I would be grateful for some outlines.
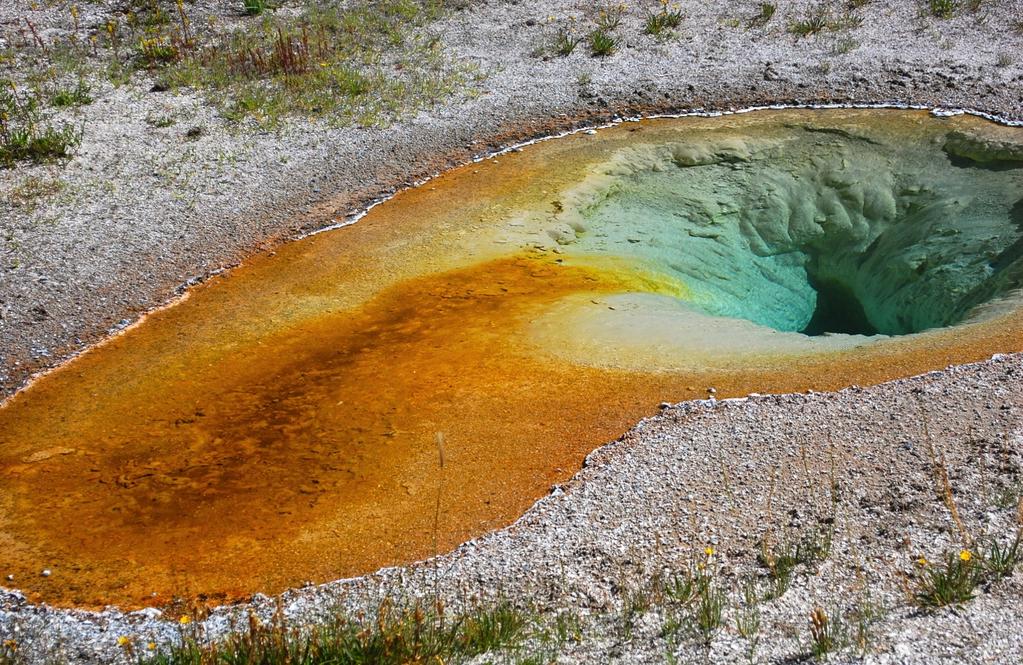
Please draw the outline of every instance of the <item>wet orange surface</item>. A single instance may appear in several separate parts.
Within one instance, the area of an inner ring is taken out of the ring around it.
[[[402,263],[381,265],[377,248],[407,252],[409,240],[394,237],[392,216],[336,232],[351,240],[340,251],[326,235],[289,246],[195,290],[192,296],[35,383],[0,410],[0,572],[36,601],[80,607],[164,605],[177,598],[213,602],[346,576],[423,558],[514,520],[552,485],[570,478],[588,452],[622,433],[661,402],[703,397],[709,385],[721,395],[829,389],[877,382],[1022,348],[1019,315],[926,337],[791,362],[776,359],[739,371],[631,372],[574,365],[536,351],[525,330],[552,302],[569,294],[603,295],[637,289],[641,274],[565,264],[555,253],[537,251],[479,260],[421,275],[402,274]],[[403,198],[404,214],[430,219],[465,173]],[[494,191],[545,187],[526,178],[538,163],[527,161],[478,186]],[[275,265],[302,265],[302,279],[275,281],[268,276]],[[334,282],[353,285],[323,294],[309,284]],[[460,202],[462,215],[485,214],[477,201]],[[436,433],[444,433],[446,465],[439,467]]]

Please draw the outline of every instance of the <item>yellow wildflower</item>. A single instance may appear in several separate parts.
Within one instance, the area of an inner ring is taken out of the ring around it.
[[[156,648],[156,643],[154,642],[149,642],[147,645],[147,649],[153,652]]]
[[[916,561],[919,566],[923,567],[927,566],[929,562],[928,561],[925,557],[921,556]]]
[[[117,644],[122,647],[127,645],[128,643],[129,645],[130,639],[126,636],[119,636],[117,639]]]
[[[965,549],[960,552],[959,557],[963,562],[967,562],[971,561],[972,557],[972,553],[967,549]]]
[[[186,625],[190,623],[191,619],[188,615],[184,615],[180,617],[179,622],[182,625]]]
[[[712,546],[708,545],[705,549],[704,551],[707,557],[711,557],[715,554],[715,550]]]

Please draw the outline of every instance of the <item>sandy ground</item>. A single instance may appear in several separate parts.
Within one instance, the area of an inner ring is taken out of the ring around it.
[[[779,1],[776,15],[765,27],[745,27],[755,8],[750,2],[688,2],[679,38],[662,43],[640,33],[644,5],[630,8],[622,27],[623,49],[607,59],[593,59],[581,48],[566,58],[536,58],[535,48],[571,15],[592,23],[591,2],[470,2],[436,26],[451,54],[476,64],[486,77],[472,93],[383,129],[331,129],[315,123],[297,123],[277,133],[234,133],[200,98],[152,93],[144,77],[120,89],[98,82],[95,102],[75,113],[87,129],[82,146],[68,164],[0,171],[0,387],[10,394],[34,371],[52,366],[174,296],[182,286],[242,260],[251,253],[343,219],[368,202],[416,179],[515,141],[621,115],[741,107],[768,103],[879,102],[982,110],[1010,119],[1023,119],[1022,2],[990,1],[947,21],[931,17],[918,2],[872,2],[857,10],[861,25],[798,40],[785,28],[812,4]],[[314,616],[340,593],[354,605],[399,583],[410,593],[430,589],[438,568],[451,590],[500,587],[591,614],[594,638],[566,648],[565,662],[661,662],[667,657],[656,611],[646,614],[627,638],[615,629],[627,585],[713,542],[731,576],[754,567],[755,543],[767,527],[801,529],[832,508],[820,481],[837,467],[845,488],[831,516],[839,526],[832,558],[765,609],[761,659],[789,660],[807,652],[806,615],[815,604],[851,606],[867,587],[889,609],[878,623],[868,660],[878,662],[1017,662],[1021,659],[1019,576],[992,587],[962,610],[922,615],[902,601],[900,583],[916,556],[937,557],[960,538],[934,488],[928,438],[943,448],[968,529],[1003,539],[1014,531],[1014,507],[995,508],[1015,486],[1021,435],[1020,358],[1011,357],[916,379],[833,395],[765,397],[729,404],[686,403],[642,424],[616,444],[595,453],[575,481],[541,502],[514,527],[468,544],[440,562],[291,594],[288,607],[297,616]],[[120,655],[115,636],[174,638],[176,626],[150,614],[58,612],[26,605],[15,592],[0,595],[0,639],[18,639],[31,659],[52,653],[74,662],[103,662]],[[26,12],[45,30],[59,27],[64,11],[18,0],[0,6],[0,32],[9,38]],[[9,196],[28,176],[61,179],[62,192],[32,208],[19,205]],[[708,650],[711,661],[732,662],[745,646],[732,628],[721,633]],[[185,121],[157,129],[144,120],[153,113],[179,114]],[[718,498],[723,468],[736,488],[726,501]],[[225,629],[228,608],[207,620],[211,633]],[[683,661],[707,655],[691,643],[677,648]],[[770,516],[763,513],[769,487],[779,487]],[[184,135],[193,125],[206,128],[196,141]]]

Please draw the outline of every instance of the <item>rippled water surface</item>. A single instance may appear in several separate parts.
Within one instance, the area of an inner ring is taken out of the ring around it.
[[[614,438],[662,402],[717,395],[825,389],[875,382],[1023,348],[1018,300],[1023,277],[1023,135],[968,116],[941,120],[913,111],[787,111],[721,118],[648,121],[544,143],[454,171],[379,206],[358,224],[293,243],[192,290],[190,297],[39,380],[0,409],[0,572],[36,600],[78,606],[166,604],[176,597],[210,602],[345,576],[424,557],[513,520],[554,483],[567,480],[590,450]],[[446,466],[438,466],[437,433],[444,432]]]

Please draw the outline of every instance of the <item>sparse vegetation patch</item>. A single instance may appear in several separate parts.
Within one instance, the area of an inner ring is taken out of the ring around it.
[[[253,119],[262,126],[274,126],[287,117],[324,118],[335,124],[381,124],[431,104],[459,90],[475,75],[470,67],[458,65],[444,55],[439,39],[429,33],[428,26],[444,12],[443,3],[433,0],[389,0],[341,5],[323,0],[309,0],[296,11],[280,12],[265,0],[241,0],[239,25],[221,30],[214,16],[203,22],[194,22],[189,5],[180,0],[130,0],[128,11],[104,21],[94,33],[79,25],[77,5],[71,7],[74,29],[68,37],[48,42],[36,31],[30,31],[18,46],[25,57],[59,73],[91,67],[116,85],[126,84],[141,70],[156,79],[154,90],[194,89],[201,92],[231,120]],[[91,102],[90,87],[82,81],[77,87],[59,90],[52,98],[55,106],[77,106]]]
[[[618,40],[606,30],[599,28],[590,33],[588,38],[591,54],[596,57],[606,57],[611,55],[618,49]]]
[[[196,631],[184,628],[182,641],[165,652],[139,658],[140,665],[214,665],[222,663],[262,663],[268,665],[326,664],[337,665],[431,663],[462,661],[480,655],[511,649],[533,634],[533,616],[516,608],[505,600],[489,605],[481,605],[462,614],[451,614],[442,607],[412,607],[398,610],[385,602],[371,619],[350,619],[339,615],[332,620],[308,630],[289,626],[280,613],[270,624],[263,624],[254,615],[250,617],[248,629],[234,634],[225,641],[206,643]],[[132,655],[140,648],[129,638],[120,643]]]
[[[749,20],[747,24],[749,28],[758,28],[767,25],[774,16],[776,12],[776,5],[772,3],[763,2],[758,5],[758,11]]]
[[[659,38],[663,38],[671,34],[671,31],[677,28],[682,24],[683,16],[681,9],[676,5],[669,5],[668,0],[662,0],[660,11],[648,15],[644,24],[644,33]]]
[[[68,157],[81,140],[81,130],[68,123],[56,124],[46,121],[41,114],[42,101],[39,95],[31,92],[21,92],[11,80],[0,82],[0,168],[9,168],[22,161],[29,161],[39,163]]]
[[[944,19],[948,19],[952,17],[956,9],[956,0],[929,0],[929,9],[931,14],[936,17]]]

